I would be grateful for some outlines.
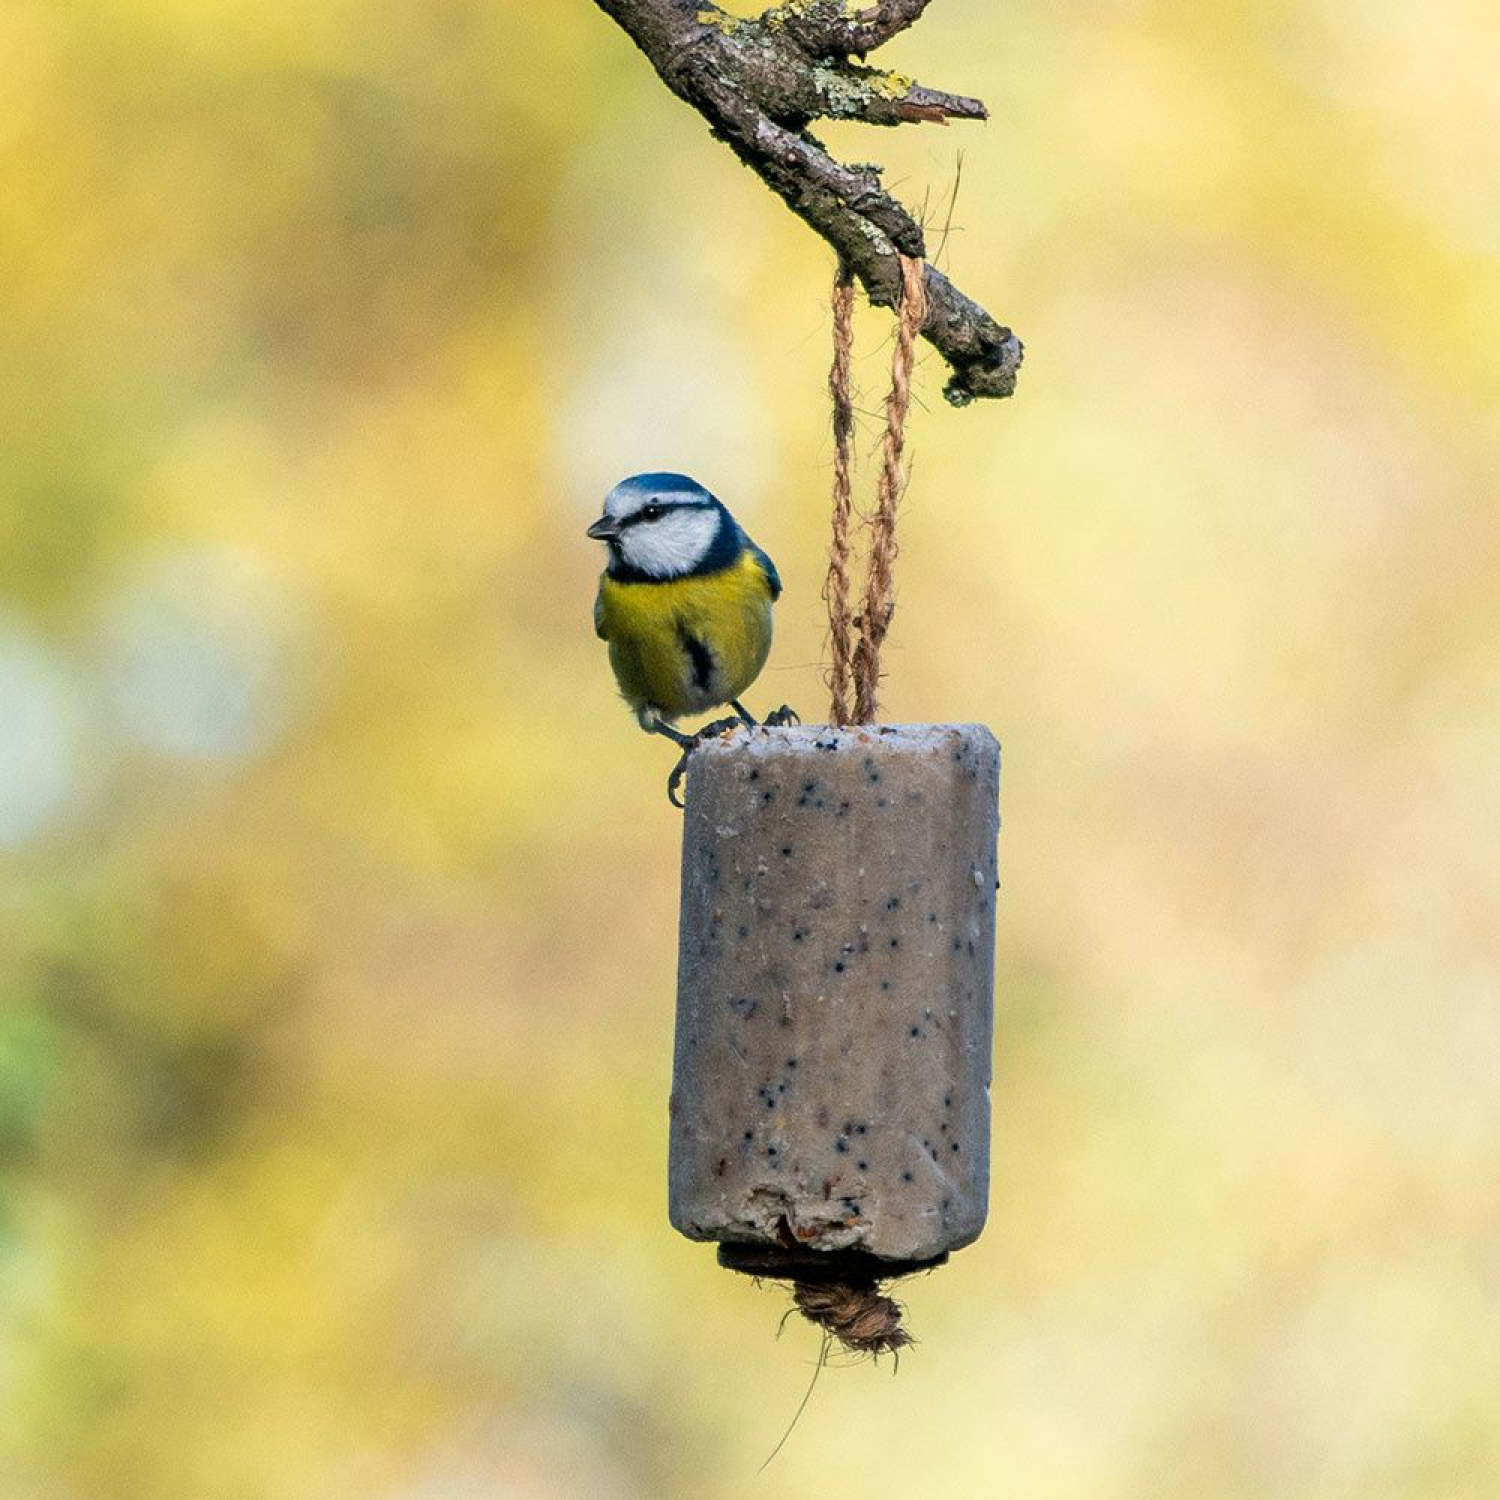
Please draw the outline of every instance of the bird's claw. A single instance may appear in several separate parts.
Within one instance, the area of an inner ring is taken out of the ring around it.
[[[694,749],[709,739],[719,736],[729,731],[743,727],[740,718],[728,717],[705,725],[695,733],[683,748],[683,752],[668,778],[667,789],[669,801],[679,809],[685,808],[685,802],[679,799],[677,794],[687,770],[690,757]]]
[[[694,746],[715,737],[721,736],[727,732],[744,727],[741,720],[737,717],[730,716],[713,722],[700,728],[693,737]]]
[[[753,727],[738,717],[728,717],[703,726],[685,744],[680,757],[669,776],[667,786],[668,800],[679,809],[685,808],[685,802],[679,798],[678,793],[687,771],[691,754],[699,745],[710,739],[743,727]],[[800,716],[787,705],[783,705],[766,717],[761,727],[778,728],[801,724]]]

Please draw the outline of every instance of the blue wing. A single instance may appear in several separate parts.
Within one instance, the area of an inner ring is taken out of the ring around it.
[[[782,592],[782,583],[775,566],[770,557],[761,549],[753,543],[747,543],[749,549],[764,572],[773,602],[779,598]]]

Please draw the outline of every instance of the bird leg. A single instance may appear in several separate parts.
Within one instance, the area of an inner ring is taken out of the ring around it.
[[[697,736],[690,736],[679,731],[674,727],[659,719],[655,719],[649,723],[643,724],[647,732],[659,734],[670,739],[686,752],[697,744]]]
[[[650,723],[649,730],[667,737],[680,747],[682,754],[669,776],[667,787],[669,801],[679,809],[686,806],[679,798],[678,792],[687,770],[689,757],[694,749],[707,740],[741,727],[755,728],[763,726],[736,700],[729,701],[737,716],[717,720],[703,726],[692,735],[687,735],[658,719]],[[783,727],[800,723],[800,717],[791,709],[784,705],[765,718],[764,727]]]
[[[662,733],[681,747],[682,753],[669,776],[667,787],[669,801],[680,809],[685,807],[685,803],[679,799],[677,793],[687,769],[689,758],[693,750],[706,740],[742,726],[741,718],[734,717],[714,721],[702,727],[690,737],[659,721],[652,725],[652,732]],[[753,726],[755,721],[747,717],[747,722]]]
[[[768,715],[764,721],[758,721],[736,700],[730,699],[730,705],[748,727],[784,727],[801,724],[800,716],[785,704]]]

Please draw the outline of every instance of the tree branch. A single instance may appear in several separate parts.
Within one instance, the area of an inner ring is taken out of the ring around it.
[[[912,25],[925,11],[931,0],[882,0],[865,10],[851,14],[844,0],[789,0],[771,14],[783,17],[783,24],[795,28],[804,47],[826,57],[857,55],[862,57]]]
[[[734,18],[706,0],[595,0],[638,45],[669,89],[703,115],[713,132],[827,243],[858,278],[872,303],[897,307],[903,283],[898,253],[926,260],[922,228],[906,208],[883,189],[878,167],[839,163],[807,129],[816,118],[847,119],[882,125],[988,117],[982,101],[942,92],[849,59],[873,49],[917,20],[931,0],[882,0],[865,11],[850,13],[843,0],[790,0],[756,18]],[[954,404],[1012,394],[1023,351],[1019,340],[929,264],[925,268],[928,314],[922,333],[953,367],[944,395]]]

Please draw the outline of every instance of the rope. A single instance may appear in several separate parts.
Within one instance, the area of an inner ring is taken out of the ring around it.
[[[827,383],[833,404],[834,468],[832,539],[824,595],[829,610],[831,663],[827,680],[831,695],[830,722],[841,727],[851,724],[850,698],[853,656],[853,622],[850,606],[850,525],[852,505],[851,453],[854,419],[851,382],[854,294],[853,276],[847,264],[841,264],[835,279],[832,296],[834,358]]]
[[[846,1283],[816,1284],[797,1282],[793,1288],[793,1302],[803,1316],[837,1339],[849,1351],[864,1354],[897,1353],[914,1342],[902,1325],[902,1308],[894,1300],[879,1293],[874,1283]]]
[[[904,484],[901,466],[915,339],[927,315],[923,262],[902,256],[904,289],[892,366],[892,387],[886,401],[887,423],[882,445],[882,465],[877,487],[877,508],[867,523],[871,534],[870,560],[855,661],[855,720],[863,723],[874,722],[877,709],[877,690],[881,674],[880,654],[895,608],[892,569],[897,550],[895,536],[896,508]]]
[[[834,360],[828,381],[834,407],[835,466],[833,539],[825,597],[829,603],[832,664],[829,675],[832,723],[874,723],[881,670],[881,651],[895,608],[893,566],[897,551],[895,528],[897,507],[903,487],[902,455],[916,340],[926,320],[925,261],[902,255],[903,291],[892,363],[892,385],[886,400],[886,424],[874,512],[865,520],[870,539],[866,584],[860,615],[851,618],[848,607],[850,490],[849,453],[853,414],[850,373],[853,288],[843,267],[834,286]],[[852,709],[847,705],[850,681],[854,692]]]

